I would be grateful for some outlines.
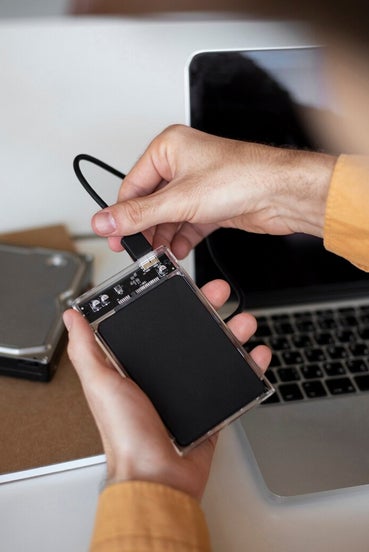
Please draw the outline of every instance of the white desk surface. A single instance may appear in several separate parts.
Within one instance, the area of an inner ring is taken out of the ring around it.
[[[170,123],[186,121],[185,94],[185,66],[191,54],[200,49],[273,47],[309,44],[309,38],[302,35],[302,30],[269,23],[238,21],[151,21],[128,19],[67,19],[0,22],[0,152],[2,213],[0,231],[9,231],[27,227],[64,222],[74,235],[89,232],[89,216],[97,209],[76,182],[70,165],[74,155],[83,151],[98,156],[124,171],[130,167],[153,135]],[[236,423],[221,433],[210,479],[203,503],[212,536],[214,551],[292,552],[301,551],[368,551],[369,535],[368,523],[369,491],[367,487],[291,499],[280,499],[270,494],[263,484],[246,441]],[[79,552],[87,550],[99,488],[104,476],[104,463],[82,468],[5,483],[0,486],[0,549],[9,552]],[[106,249],[103,243],[79,241],[79,247],[96,252],[97,281],[117,271],[122,259]],[[108,201],[113,200],[117,183],[102,181]]]

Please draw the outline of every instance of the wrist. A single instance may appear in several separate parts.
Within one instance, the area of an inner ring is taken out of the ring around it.
[[[260,157],[261,161],[264,165],[263,170],[259,173],[265,180],[268,195],[265,199],[268,204],[269,216],[274,219],[274,226],[279,218],[279,228],[285,227],[286,233],[305,233],[319,237],[323,237],[323,231],[326,205],[329,187],[337,157],[331,155],[314,152],[271,147],[268,152],[263,151]],[[264,160],[268,159],[267,165]]]
[[[144,445],[138,453],[132,454],[128,449],[124,452],[110,451],[107,455],[107,472],[106,485],[116,484],[125,481],[146,481],[161,484],[183,492],[198,500],[202,497],[209,474],[211,462],[214,452],[217,436],[213,436],[182,456],[174,448],[167,435],[165,435],[165,444],[160,442],[158,448],[155,444],[147,450]]]

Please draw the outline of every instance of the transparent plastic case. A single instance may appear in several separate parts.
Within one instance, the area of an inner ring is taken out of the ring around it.
[[[181,451],[188,450],[208,437],[272,394],[273,387],[252,359],[245,351],[190,277],[167,248],[160,247],[95,288],[90,290],[74,301],[73,306],[84,315],[92,327],[99,343],[120,373],[133,379],[152,401],[168,430],[177,448]]]

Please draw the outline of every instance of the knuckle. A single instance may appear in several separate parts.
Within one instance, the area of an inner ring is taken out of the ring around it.
[[[187,128],[184,125],[176,123],[170,125],[164,130],[163,134],[177,134],[175,133],[180,132],[185,128]]]
[[[125,207],[126,211],[125,216],[127,220],[127,221],[136,226],[141,224],[143,219],[142,207],[139,201],[134,199],[130,199],[132,200],[127,201]]]
[[[193,130],[189,128],[189,127],[182,124],[170,124],[158,137],[165,140],[163,141],[170,140],[182,139],[185,137]]]

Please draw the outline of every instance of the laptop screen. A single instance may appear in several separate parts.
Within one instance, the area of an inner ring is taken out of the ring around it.
[[[339,154],[323,143],[311,122],[326,114],[335,115],[335,107],[330,99],[324,81],[322,68],[324,51],[321,47],[247,51],[202,52],[192,58],[189,68],[189,87],[190,123],[192,127],[215,135],[277,146]],[[219,268],[242,293],[246,308],[254,308],[338,298],[342,299],[360,294],[369,289],[369,276],[345,260],[325,250],[321,239],[301,234],[285,236],[274,236],[254,234],[232,229],[220,229],[195,249],[196,280],[199,286],[210,279],[222,276]]]

